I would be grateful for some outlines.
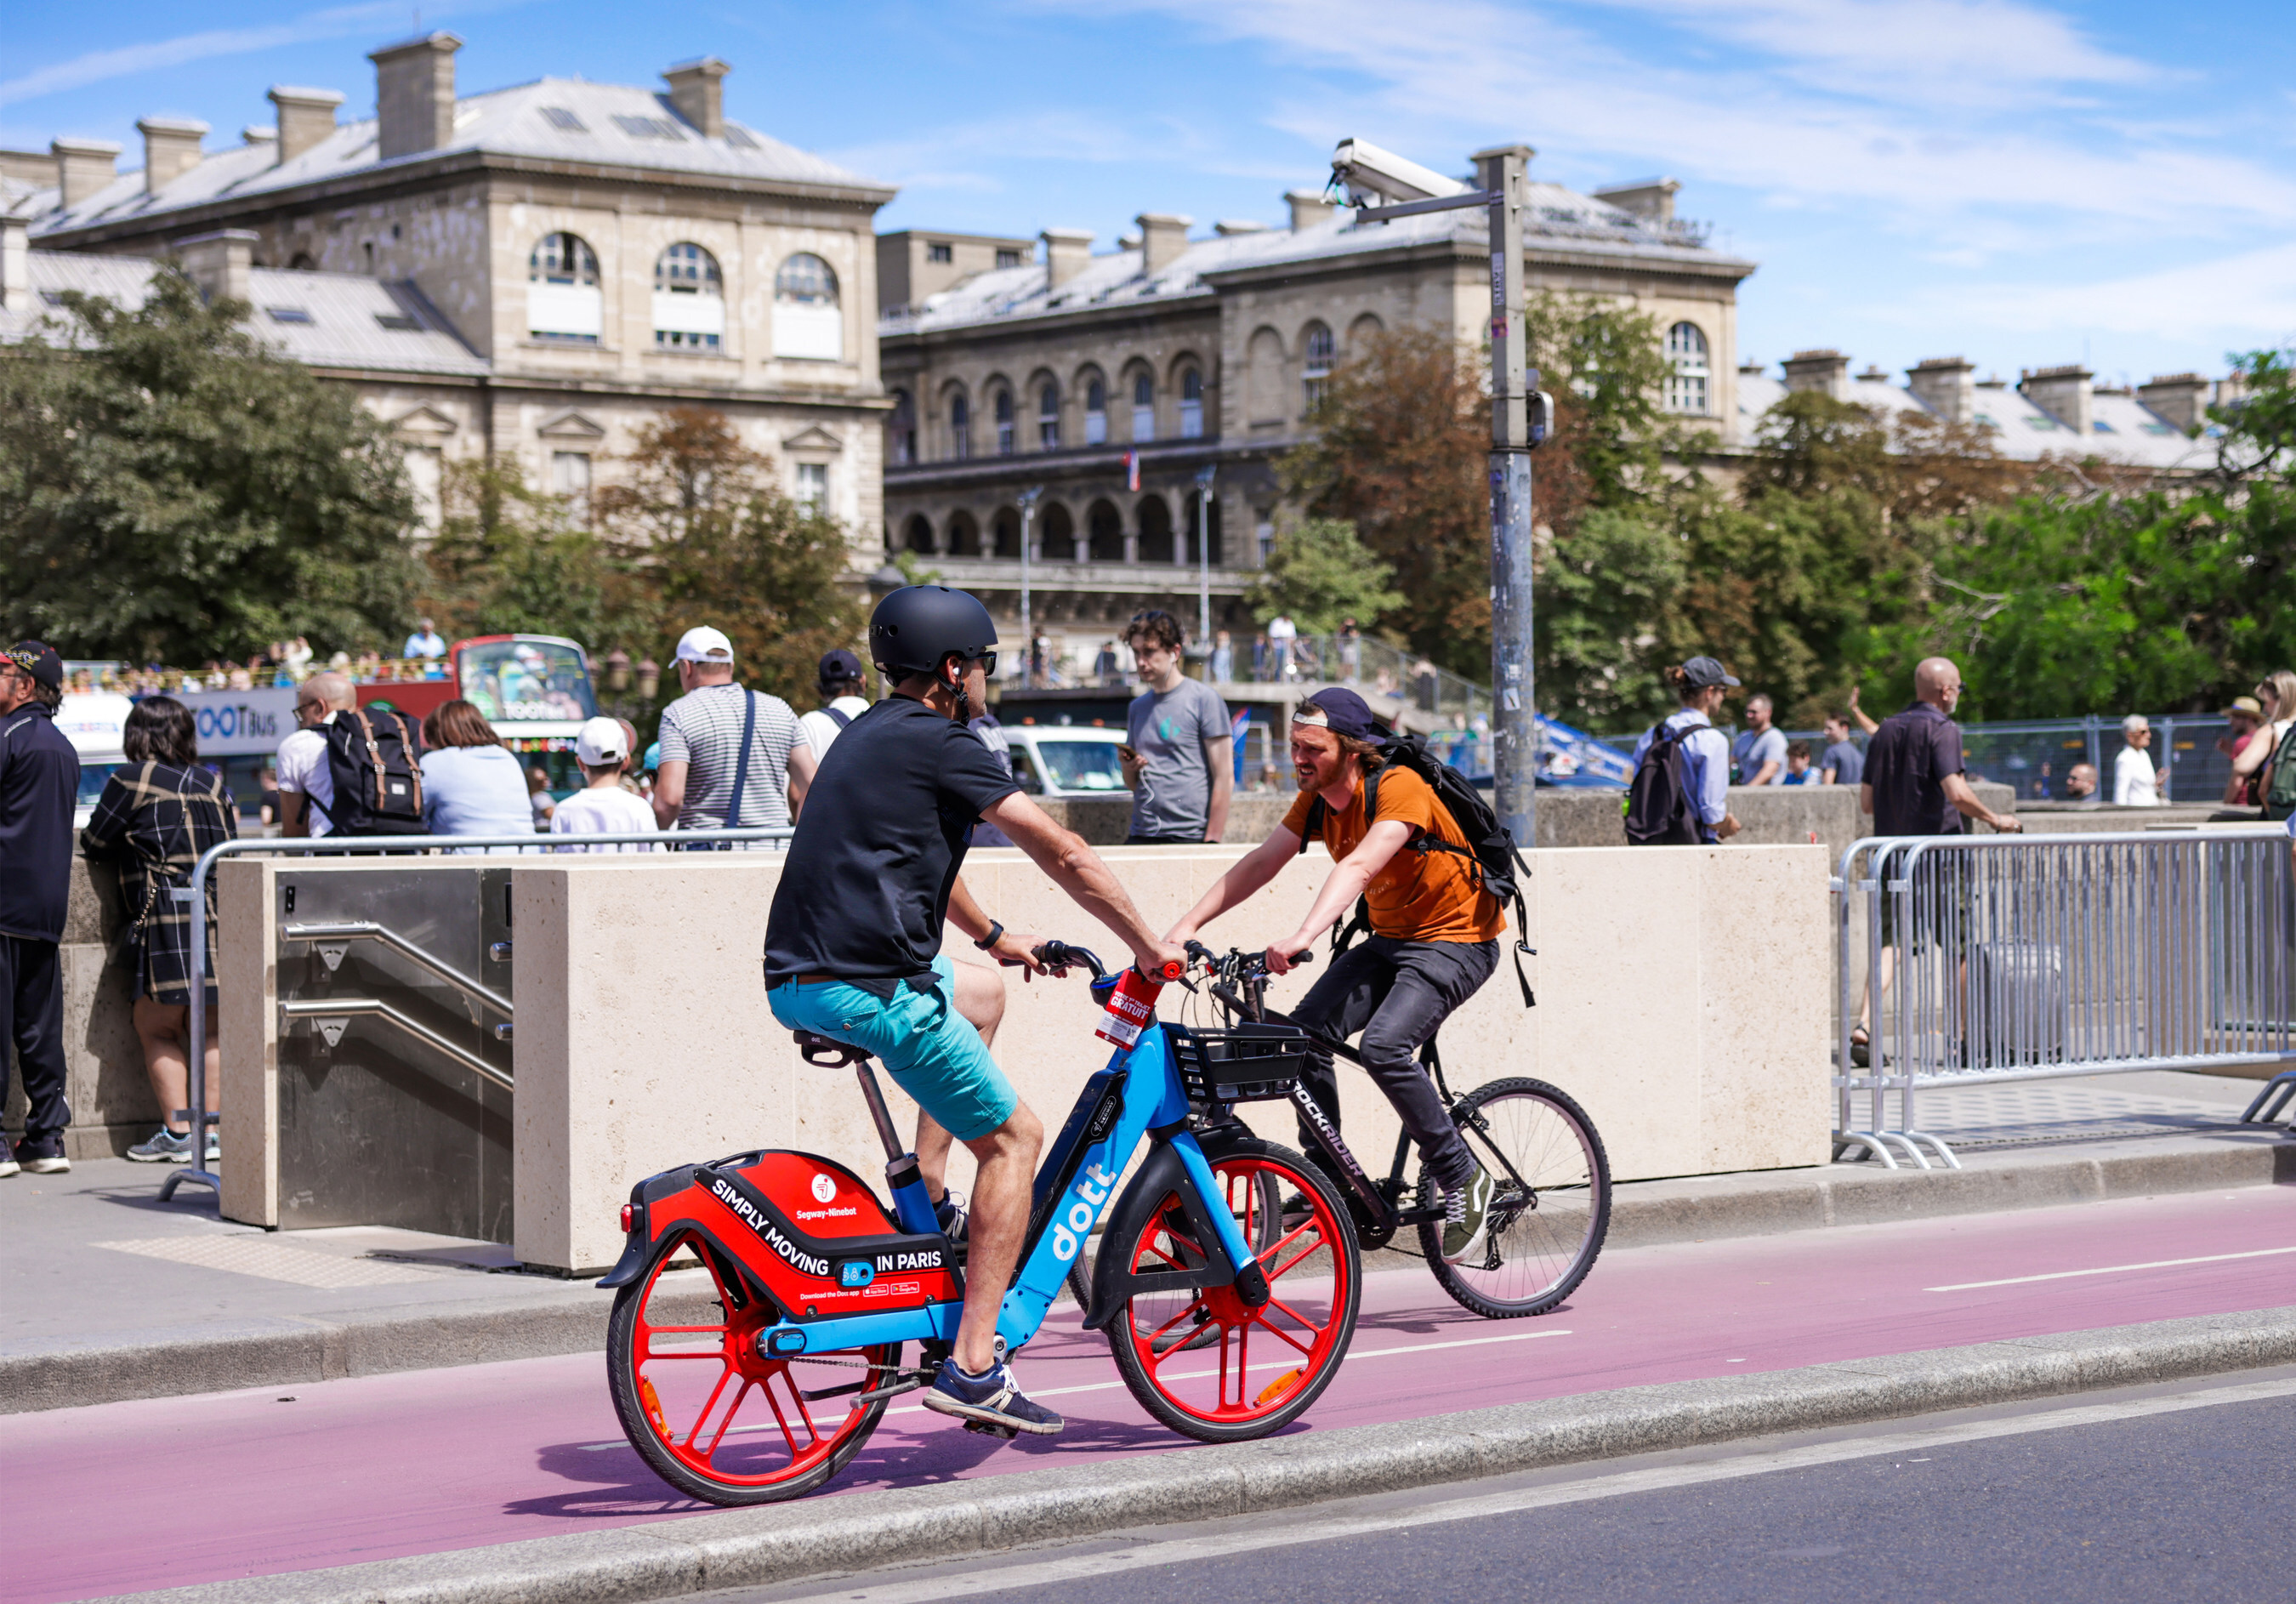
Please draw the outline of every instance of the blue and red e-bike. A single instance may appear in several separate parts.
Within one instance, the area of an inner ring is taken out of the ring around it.
[[[1339,1370],[1354,1328],[1362,1270],[1349,1212],[1324,1172],[1293,1151],[1254,1137],[1230,1112],[1237,1102],[1288,1097],[1308,1049],[1304,1033],[1283,1025],[1196,1032],[1154,1018],[1160,984],[1129,968],[1112,978],[1090,952],[1054,942],[1039,951],[1052,966],[1088,967],[1111,1058],[1088,1080],[1036,1177],[1029,1229],[996,1326],[1004,1351],[1017,1353],[1036,1334],[1089,1235],[1106,1215],[1083,1325],[1104,1334],[1123,1381],[1147,1412],[1178,1432],[1208,1443],[1253,1439],[1280,1429],[1308,1410]],[[721,1505],[756,1504],[804,1494],[837,1475],[868,1439],[892,1397],[926,1386],[953,1343],[964,1302],[964,1247],[941,1235],[914,1156],[897,1134],[866,1055],[843,1042],[800,1033],[809,1063],[853,1067],[887,1153],[890,1210],[866,1180],[836,1160],[791,1150],[754,1151],[668,1171],[637,1183],[624,1211],[625,1252],[599,1286],[617,1291],[606,1351],[611,1396],[628,1440],[656,1472],[685,1493]],[[1117,1185],[1144,1143],[1147,1150],[1129,1184]]]

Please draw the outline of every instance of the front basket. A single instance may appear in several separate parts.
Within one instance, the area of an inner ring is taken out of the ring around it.
[[[1308,1036],[1295,1026],[1248,1024],[1233,1029],[1195,1030],[1167,1022],[1163,1027],[1189,1099],[1200,1103],[1230,1103],[1287,1098],[1291,1094],[1311,1051]]]

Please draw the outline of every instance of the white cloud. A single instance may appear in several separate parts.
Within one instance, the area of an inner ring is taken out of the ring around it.
[[[1909,326],[1989,327],[2025,333],[2051,331],[2127,334],[2239,347],[2296,339],[2296,242],[2154,271],[2082,284],[1957,284],[1925,289],[1864,311],[1877,321]]]

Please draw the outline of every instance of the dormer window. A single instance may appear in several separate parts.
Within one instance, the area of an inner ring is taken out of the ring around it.
[[[553,127],[562,131],[580,134],[588,134],[587,127],[575,112],[566,107],[546,106],[540,109],[541,114]]]
[[[996,251],[995,261],[997,269],[1007,269],[1021,266],[1021,254],[1017,249],[1001,248]]]
[[[597,259],[588,244],[575,234],[561,232],[545,235],[529,258],[529,332],[534,339],[555,342],[597,345],[603,332],[603,308]]]
[[[927,249],[927,259],[929,263],[939,265],[953,264],[953,246],[946,243],[930,243]]]
[[[657,260],[652,307],[655,344],[658,348],[715,351],[720,350],[726,324],[722,275],[714,255],[697,244],[687,242],[670,245]]]

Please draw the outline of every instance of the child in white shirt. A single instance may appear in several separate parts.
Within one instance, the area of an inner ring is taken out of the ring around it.
[[[553,835],[656,834],[657,825],[651,805],[621,786],[621,777],[630,759],[629,744],[619,720],[601,716],[586,721],[577,737],[576,756],[586,779],[586,788],[559,803],[550,821]],[[652,843],[629,843],[559,846],[558,851],[606,852],[652,851]]]

